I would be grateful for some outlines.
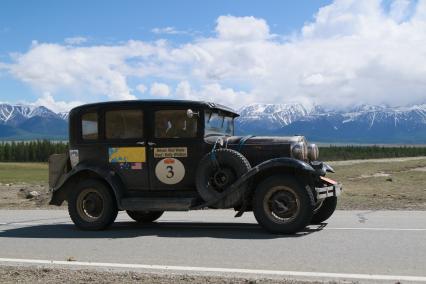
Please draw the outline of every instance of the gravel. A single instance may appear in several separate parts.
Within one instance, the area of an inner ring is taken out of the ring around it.
[[[278,284],[319,283],[325,282],[313,282],[289,280],[261,279],[251,279],[224,277],[189,275],[165,274],[143,273],[124,271],[119,272],[115,271],[82,270],[39,267],[30,267],[24,266],[20,267],[10,266],[0,266],[0,282],[3,283],[121,283],[160,284],[165,283],[184,284],[188,283],[195,284],[223,284],[227,283],[240,284]],[[329,283],[337,283],[335,282],[326,282]]]

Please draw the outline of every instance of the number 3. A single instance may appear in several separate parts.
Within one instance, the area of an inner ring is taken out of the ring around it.
[[[166,177],[169,178],[173,178],[174,175],[173,168],[172,166],[167,166],[166,168],[168,171]]]

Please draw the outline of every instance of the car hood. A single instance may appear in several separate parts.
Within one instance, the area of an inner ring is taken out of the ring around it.
[[[232,136],[228,137],[224,136],[211,136],[206,138],[205,137],[206,142],[210,144],[214,144],[218,139],[218,138],[222,138],[225,144],[230,145],[228,146],[241,144],[248,145],[265,145],[288,144],[292,144],[300,142],[306,142],[305,136]]]

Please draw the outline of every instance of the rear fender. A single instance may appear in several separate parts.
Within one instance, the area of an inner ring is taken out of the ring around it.
[[[85,178],[95,178],[103,180],[111,189],[116,199],[118,208],[121,208],[120,204],[121,198],[123,194],[124,185],[119,175],[110,169],[94,165],[86,164],[78,164],[62,178],[60,183],[51,189],[52,193],[52,197],[49,204],[54,205],[60,206],[67,198],[68,194],[77,184],[81,180]]]

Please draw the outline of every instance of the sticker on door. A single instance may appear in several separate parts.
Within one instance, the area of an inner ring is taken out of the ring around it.
[[[177,157],[187,157],[187,147],[171,147],[167,148],[155,148],[154,151],[154,157],[157,158]]]
[[[185,169],[183,164],[178,159],[170,158],[167,158],[160,160],[157,164],[155,168],[155,174],[158,179],[159,180],[163,183],[171,185],[172,184],[176,184],[180,182],[184,178],[185,174]]]

